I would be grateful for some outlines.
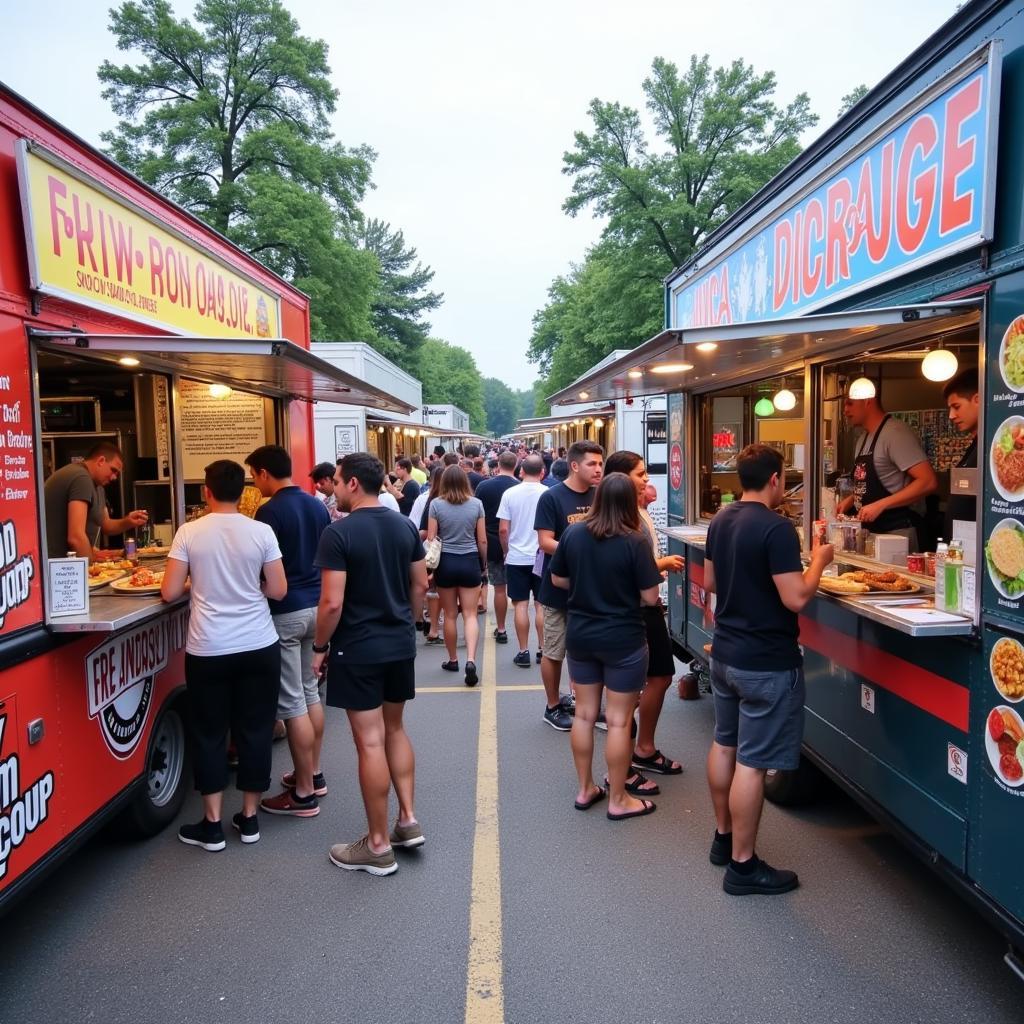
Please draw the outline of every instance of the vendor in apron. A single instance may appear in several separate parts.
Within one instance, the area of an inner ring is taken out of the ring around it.
[[[851,425],[863,429],[865,433],[858,445],[854,458],[852,511],[868,531],[878,534],[901,534],[906,537],[911,551],[918,550],[920,542],[917,527],[921,517],[913,507],[925,497],[937,489],[938,484],[935,472],[928,461],[918,436],[909,426],[885,412],[877,395],[868,399],[844,399],[844,414]]]
[[[950,424],[958,431],[970,436],[970,445],[955,468],[977,468],[977,437],[980,402],[978,372],[976,368],[969,368],[962,371],[949,381],[944,389],[944,395],[949,413]],[[953,536],[953,520],[977,522],[977,496],[959,495],[951,492],[947,505],[943,537],[947,540]]]

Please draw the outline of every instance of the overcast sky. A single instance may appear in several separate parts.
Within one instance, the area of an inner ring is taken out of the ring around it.
[[[286,0],[304,34],[326,39],[339,100],[335,133],[345,145],[368,144],[379,154],[364,212],[397,226],[436,273],[434,288],[445,293],[445,305],[433,316],[434,334],[472,351],[482,373],[521,389],[533,383],[537,370],[525,360],[533,313],[545,303],[547,285],[597,239],[601,225],[586,215],[572,220],[560,211],[570,183],[561,173],[561,157],[578,129],[589,130],[586,107],[593,96],[642,108],[641,83],[656,55],[686,66],[691,53],[709,53],[715,66],[741,57],[759,70],[776,70],[780,105],[805,90],[821,119],[815,135],[835,119],[842,96],[859,83],[873,85],[955,11],[955,0],[670,0],[522,0],[502,5],[474,0],[392,0],[388,3]],[[108,28],[107,3],[90,0],[1,0],[0,79],[94,145],[115,120],[101,98],[95,71],[104,58],[120,60]],[[195,4],[173,0],[176,11],[190,14]]]

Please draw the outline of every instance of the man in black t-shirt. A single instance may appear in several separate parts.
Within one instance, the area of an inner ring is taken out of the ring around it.
[[[539,602],[543,606],[544,622],[543,655],[541,661],[541,671],[546,697],[544,720],[558,731],[570,731],[572,719],[560,696],[561,667],[564,659],[567,622],[567,593],[550,582],[550,563],[560,538],[570,524],[584,520],[589,511],[603,470],[603,448],[594,441],[578,441],[571,446],[567,456],[570,472],[565,481],[549,489],[538,501],[534,524],[543,558]]]
[[[395,463],[395,471],[398,481],[392,493],[398,502],[400,513],[404,516],[408,516],[420,492],[420,485],[412,475],[412,461],[407,458],[398,458]]]
[[[755,855],[755,841],[763,803],[765,773],[769,770],[795,770],[799,765],[803,728],[804,682],[797,616],[815,595],[824,568],[833,560],[832,546],[824,545],[814,551],[809,569],[803,569],[798,538],[792,524],[774,511],[782,502],[785,488],[783,460],[777,451],[763,444],[747,446],[737,457],[737,470],[744,498],[722,509],[714,518],[708,531],[704,568],[704,589],[717,595],[711,666],[716,725],[707,771],[717,825],[709,857],[713,864],[728,865],[722,885],[727,894],[782,894],[798,886],[795,872],[774,869]]]
[[[414,697],[415,634],[413,609],[422,608],[427,585],[423,546],[417,530],[407,517],[381,506],[378,497],[385,469],[378,459],[367,453],[354,453],[342,459],[335,478],[338,506],[350,515],[328,526],[321,537],[315,563],[322,571],[321,595],[317,617],[313,669],[319,673],[329,664],[327,703],[346,709],[359,756],[359,777],[369,825],[368,834],[354,843],[333,845],[329,858],[339,867],[385,876],[397,870],[393,846],[416,847],[425,842],[414,812],[414,755],[402,722],[404,702]],[[393,830],[388,831],[388,794],[393,782],[398,798],[400,814]]]
[[[476,490],[476,496],[481,502],[484,508],[487,543],[487,579],[494,589],[494,606],[496,625],[494,636],[499,645],[508,643],[506,628],[508,605],[504,557],[499,536],[498,510],[505,492],[519,483],[514,475],[517,459],[511,452],[504,452],[497,460],[498,471],[496,476],[483,480]],[[487,584],[483,585],[480,604],[487,605]]]

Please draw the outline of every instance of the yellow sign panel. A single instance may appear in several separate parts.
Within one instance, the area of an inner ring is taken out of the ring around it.
[[[280,337],[279,297],[232,271],[210,254],[163,227],[127,201],[79,177],[55,157],[21,141],[18,168],[24,208],[33,289],[182,334],[212,337]]]

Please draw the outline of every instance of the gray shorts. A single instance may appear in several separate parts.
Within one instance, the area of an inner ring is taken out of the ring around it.
[[[567,628],[567,610],[563,608],[554,608],[543,604],[543,652],[545,656],[552,660],[560,662],[564,660]]]
[[[506,567],[504,562],[497,562],[487,561],[487,572],[489,584],[493,586],[506,586]]]
[[[805,685],[803,668],[774,671],[757,671],[737,669],[711,659],[711,681],[715,714],[715,741],[722,746],[737,748],[737,761],[745,766],[758,769],[795,770],[799,765],[804,724]]]
[[[272,616],[280,640],[281,660],[281,681],[278,702],[277,717],[282,720],[297,718],[307,713],[308,707],[320,703],[319,681],[312,671],[313,646],[317,614],[317,608],[313,607]]]

